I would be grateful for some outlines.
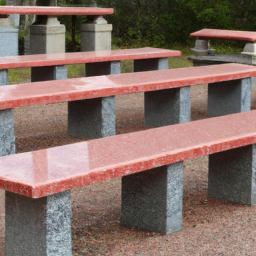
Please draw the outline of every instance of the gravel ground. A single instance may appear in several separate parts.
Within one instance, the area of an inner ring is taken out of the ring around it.
[[[145,232],[132,228],[120,226],[120,216],[121,194],[119,178],[113,180],[78,188],[72,191],[72,202],[73,216],[72,221],[73,255],[256,255],[256,245],[255,241],[256,223],[255,207],[250,207],[224,201],[207,198],[207,180],[208,156],[185,161],[183,213],[183,230],[172,235],[164,236],[154,233]],[[86,139],[67,135],[67,104],[61,104],[27,107],[15,110],[15,125],[17,153],[36,150],[81,141]],[[117,125],[117,133],[121,134],[145,129],[143,122],[143,94],[134,94],[132,95],[118,96],[116,105]],[[206,118],[207,86],[201,85],[192,87],[192,120]],[[4,192],[0,190],[0,256],[4,256]],[[256,109],[256,92],[253,88],[252,103],[252,108]]]

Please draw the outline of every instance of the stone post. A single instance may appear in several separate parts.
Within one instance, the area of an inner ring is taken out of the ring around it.
[[[213,83],[208,84],[208,102],[207,113],[208,117],[213,117],[232,114],[237,113],[249,111],[251,110],[251,78],[246,78],[242,79]]]
[[[131,226],[151,232],[158,232],[164,234],[170,234],[182,230],[182,211],[183,189],[183,162],[178,162],[176,163],[137,173],[122,177],[122,192],[121,215],[121,225],[127,226]]]
[[[64,25],[61,25],[56,16],[37,15],[34,23],[30,27],[30,54],[38,54],[65,53],[65,32],[66,30]],[[31,82],[41,81],[67,79],[67,69],[64,65],[59,67],[36,67],[32,68],[31,73]],[[37,2],[37,5],[45,5],[56,6],[55,0],[42,0]]]
[[[68,103],[68,134],[78,136],[83,136],[91,138],[98,138],[116,135],[115,124],[115,96],[107,97],[85,100],[73,101]],[[111,50],[111,37],[112,25],[107,23],[107,21],[101,16],[87,16],[87,22],[81,25],[81,51],[98,51]],[[120,74],[120,61],[114,61],[112,62],[107,62],[89,63],[85,64],[86,72],[86,77],[115,74]]]

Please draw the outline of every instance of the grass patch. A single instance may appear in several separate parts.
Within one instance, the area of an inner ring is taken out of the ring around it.
[[[13,84],[29,83],[31,80],[31,69],[29,68],[19,68],[15,69],[9,69],[8,72],[8,84],[12,85]]]
[[[77,64],[73,65],[67,65],[68,71],[68,78],[73,78],[84,77],[85,75],[85,64]]]

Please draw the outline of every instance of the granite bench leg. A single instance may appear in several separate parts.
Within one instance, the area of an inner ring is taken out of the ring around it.
[[[191,115],[190,87],[183,87],[181,88],[177,88],[161,90],[158,91],[146,92],[144,96],[145,110],[145,117],[144,122],[145,126],[152,126],[157,127],[175,124],[182,123],[190,121]]]
[[[251,107],[251,78],[240,79],[236,80],[213,83],[208,85],[208,108],[207,113],[209,117],[221,116],[241,112],[250,111]]]
[[[60,193],[37,199],[30,198],[9,192],[6,192],[6,210],[5,221],[6,225],[5,250],[5,256],[64,256],[72,256],[71,221],[71,191],[66,191]]]
[[[113,96],[100,98],[90,99],[75,101],[68,102],[68,133],[69,135],[89,137],[90,138],[98,138],[112,136],[116,134],[116,130],[115,105],[115,97]],[[108,75],[111,74],[120,74],[120,61],[115,61],[113,62],[108,62],[92,63],[86,64],[86,76]]]
[[[191,112],[190,101],[190,87],[186,87],[182,88],[169,89],[149,92],[144,92],[144,104],[145,108],[144,121],[145,126],[150,126],[157,127],[185,122],[190,121]],[[169,69],[168,58],[161,58],[157,59],[152,59],[134,60],[134,72],[138,72],[154,70],[162,70]]]
[[[169,165],[156,168],[151,170],[138,173],[122,177],[122,195],[121,218],[121,225],[127,226],[131,226],[151,232],[158,232],[164,234],[170,234],[182,230],[182,211],[183,189],[183,161]]]
[[[0,86],[8,85],[8,69],[3,69],[5,70],[0,70]]]
[[[13,109],[8,109],[4,110],[0,110],[0,156],[4,156],[8,155],[15,154],[15,142],[14,123],[14,113]]]
[[[148,59],[134,60],[134,72],[142,72],[147,71],[160,70],[169,69],[169,67],[168,58],[151,58],[153,59]]]
[[[222,152],[209,155],[209,165],[208,196],[213,198],[231,201],[248,205],[256,205],[256,183],[255,179],[256,173],[256,145],[254,144]]]
[[[44,67],[32,67],[31,70],[31,82],[46,81],[54,80],[58,80],[67,79],[67,67],[65,66],[48,66]]]

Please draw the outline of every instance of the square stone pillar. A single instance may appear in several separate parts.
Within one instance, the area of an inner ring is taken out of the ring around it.
[[[212,83],[208,85],[208,104],[207,113],[208,117],[213,117],[243,112],[250,111],[251,107],[251,77],[242,79]]]
[[[17,56],[18,54],[18,29],[17,29],[13,27],[11,19],[6,15],[0,15],[0,57],[13,56]],[[0,70],[0,86],[7,85],[8,85],[8,70],[6,69],[4,70]]]
[[[54,256],[72,256],[71,215],[71,191],[66,191],[60,193],[37,199],[30,198],[10,192],[6,192],[6,196],[5,203],[6,207],[5,220],[6,231],[5,242],[5,256]]]
[[[83,100],[68,102],[68,135],[81,136],[92,138],[98,138],[112,136],[116,134],[115,124],[116,126],[115,109],[115,96]],[[96,51],[111,50],[111,37],[112,25],[107,23],[107,21],[101,16],[88,16],[87,22],[81,25],[81,51]],[[112,62],[105,62],[89,63],[85,64],[86,72],[86,77],[116,74],[120,74],[120,61],[114,61]]]
[[[209,156],[209,165],[208,196],[214,198],[219,199],[226,200],[239,203],[249,205],[256,205],[256,183],[255,179],[256,173],[256,145],[254,144],[213,154]]]
[[[81,27],[81,51],[98,51],[111,50],[111,40],[112,24],[107,24],[107,21],[101,16],[88,16],[87,18],[87,22],[82,24]]]
[[[30,27],[30,54],[37,54],[60,53],[65,53],[65,34],[66,30],[65,26],[60,24],[60,23],[55,16],[45,16],[41,15],[37,16],[35,21]],[[42,81],[54,80],[61,79],[67,79],[67,69],[64,65],[60,68],[54,67],[33,67],[31,70],[31,82]]]
[[[159,167],[154,169],[141,172],[122,177],[122,193],[121,216],[121,225],[127,226],[131,226],[151,232],[158,232],[164,234],[170,234],[182,230],[182,215],[183,193],[183,161],[166,166]]]
[[[190,121],[191,112],[190,95],[190,87],[185,87],[181,88],[177,88],[146,92],[144,94],[144,104],[145,108],[144,121],[145,126],[149,126],[158,127],[175,124],[186,122]],[[155,58],[151,59],[134,60],[134,72],[141,72],[153,70],[163,70],[169,68],[168,58]]]
[[[11,20],[6,16],[8,15],[0,15],[0,57],[11,56],[17,56],[18,54],[18,29],[14,28],[13,27]]]

